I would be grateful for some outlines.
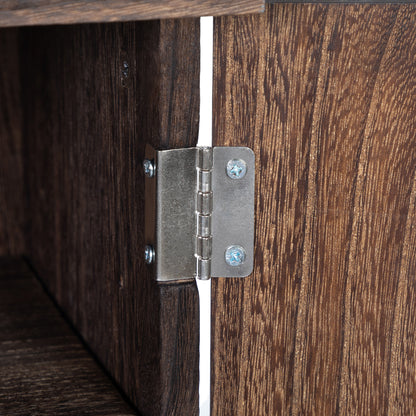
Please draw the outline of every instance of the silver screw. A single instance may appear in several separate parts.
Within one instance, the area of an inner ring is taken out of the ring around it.
[[[146,245],[145,248],[144,257],[146,265],[147,264],[151,264],[154,262],[155,258],[155,252],[152,246],[148,245]]]
[[[233,245],[233,246],[228,247],[225,253],[225,260],[228,265],[233,266],[239,266],[243,264],[246,258],[246,253],[245,249],[241,246],[237,245]]]
[[[143,167],[145,175],[146,176],[150,178],[154,176],[155,174],[155,167],[154,162],[148,159],[145,159],[143,162]]]
[[[228,160],[226,171],[227,171],[227,175],[232,179],[239,179],[243,178],[246,174],[247,170],[247,165],[245,161],[241,159],[234,159],[229,161]]]

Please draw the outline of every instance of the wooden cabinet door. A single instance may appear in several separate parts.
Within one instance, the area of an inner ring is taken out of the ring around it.
[[[410,415],[416,412],[416,123],[416,7],[411,5],[316,5],[275,4],[268,6],[264,15],[216,19],[215,106],[215,145],[246,145],[253,148],[257,158],[255,272],[247,279],[218,279],[213,281],[212,336],[213,361],[212,378],[212,415]]]
[[[161,148],[192,146],[196,143],[198,125],[199,23],[196,19],[114,24],[36,27],[22,28],[19,35],[23,125],[23,143],[25,182],[25,255],[59,305],[95,355],[142,414],[152,416],[183,414],[193,416],[198,414],[198,387],[199,333],[198,294],[194,280],[179,284],[158,284],[154,278],[153,269],[145,264],[143,255],[145,246],[144,177],[142,166],[146,143]]]

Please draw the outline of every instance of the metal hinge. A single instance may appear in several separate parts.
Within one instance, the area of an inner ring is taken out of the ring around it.
[[[144,163],[144,169],[146,177],[145,194],[145,259],[148,264],[153,264],[157,281],[165,282],[191,279],[195,278],[206,280],[212,277],[245,277],[251,274],[253,267],[254,235],[254,197],[255,157],[251,149],[244,147],[189,148],[157,151],[148,146]]]

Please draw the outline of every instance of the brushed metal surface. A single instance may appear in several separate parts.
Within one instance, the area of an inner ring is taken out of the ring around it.
[[[254,233],[254,201],[255,167],[255,155],[251,149],[244,147],[214,147],[213,152],[212,190],[213,195],[212,233],[213,237],[212,246],[212,277],[245,277],[251,274],[253,269]],[[229,266],[225,260],[225,253],[228,247],[234,245],[243,246],[247,255],[244,263],[239,266]],[[247,172],[242,179],[231,179],[227,174],[227,162],[233,159],[243,159],[247,164]]]
[[[157,187],[156,242],[156,275],[158,281],[168,281],[194,278],[195,270],[195,238],[196,234],[195,205],[195,198],[197,186],[196,163],[197,154],[195,148],[166,150],[157,152],[157,163],[156,172]]]

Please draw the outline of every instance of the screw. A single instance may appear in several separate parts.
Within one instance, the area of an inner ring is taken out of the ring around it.
[[[144,257],[146,265],[147,264],[151,264],[154,262],[155,258],[155,252],[152,246],[148,245],[146,245],[145,248]]]
[[[155,167],[153,161],[146,159],[143,162],[143,167],[145,175],[146,176],[150,178],[154,176],[155,174]]]
[[[127,61],[124,61],[122,65],[122,69],[121,71],[124,78],[127,78],[129,73],[129,65]]]
[[[247,170],[247,165],[245,161],[241,159],[234,159],[229,161],[228,160],[226,172],[227,170],[227,175],[232,179],[239,179],[243,178],[246,174]]]
[[[246,258],[246,252],[244,248],[238,245],[235,245],[228,247],[225,253],[225,260],[228,265],[233,266],[239,266],[243,264]]]

